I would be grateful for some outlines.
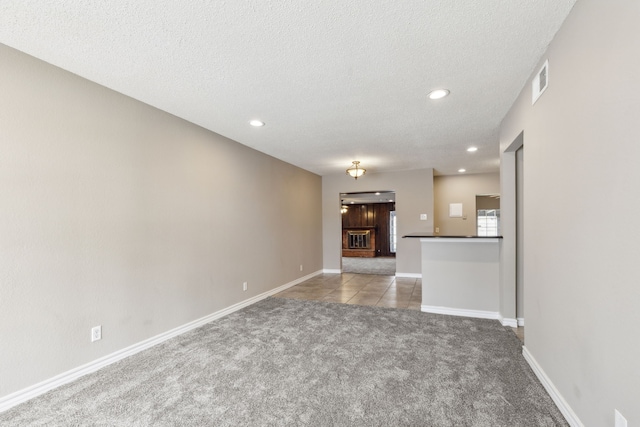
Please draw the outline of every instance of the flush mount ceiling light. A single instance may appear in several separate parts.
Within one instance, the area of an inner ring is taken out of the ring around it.
[[[466,149],[468,150],[465,151],[471,152],[475,152],[479,149],[478,148],[473,146]]]
[[[459,173],[463,173],[466,172],[466,169],[462,168],[458,170]]]
[[[366,170],[360,167],[359,166],[360,162],[358,161],[353,161],[352,163],[352,167],[346,170],[346,173],[352,177],[357,180],[358,178],[359,177],[365,174]]]
[[[261,127],[265,125],[265,123],[259,120],[256,119],[249,121],[249,123],[252,126],[257,127]]]
[[[438,89],[431,91],[428,95],[429,99],[435,100],[443,98],[449,95],[450,91],[446,89]]]

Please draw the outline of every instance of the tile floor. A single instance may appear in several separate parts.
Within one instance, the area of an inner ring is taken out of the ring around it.
[[[348,273],[340,274],[321,274],[275,295],[274,297],[308,300],[315,300],[340,303],[416,310],[420,310],[422,298],[422,288],[421,279],[390,276]],[[524,342],[524,328],[511,328],[520,340]]]
[[[315,300],[351,304],[420,310],[422,295],[421,279],[397,277],[393,276],[343,273],[341,274],[321,274],[275,295],[275,297],[290,298],[308,300]]]

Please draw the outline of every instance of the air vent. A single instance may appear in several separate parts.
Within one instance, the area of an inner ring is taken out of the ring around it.
[[[536,102],[548,86],[548,59],[539,71],[534,78],[532,82],[532,106]]]

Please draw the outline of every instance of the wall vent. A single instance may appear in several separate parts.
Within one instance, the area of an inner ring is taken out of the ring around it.
[[[534,78],[532,82],[532,106],[536,102],[548,86],[549,75],[548,70],[548,59],[543,65]]]

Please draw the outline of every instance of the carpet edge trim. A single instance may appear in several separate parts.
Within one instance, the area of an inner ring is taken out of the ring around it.
[[[420,273],[410,273],[396,272],[395,276],[397,277],[414,278],[422,278],[422,274]]]
[[[48,379],[12,393],[0,399],[0,413],[36,397],[88,374],[95,372],[109,365],[129,357],[163,342],[244,308],[323,273],[322,269],[258,295],[242,301],[208,315],[154,336],[85,364],[62,373]]]
[[[533,356],[529,351],[526,346],[523,346],[522,354],[525,359],[559,410],[571,427],[584,427],[584,425],[560,393]]]

